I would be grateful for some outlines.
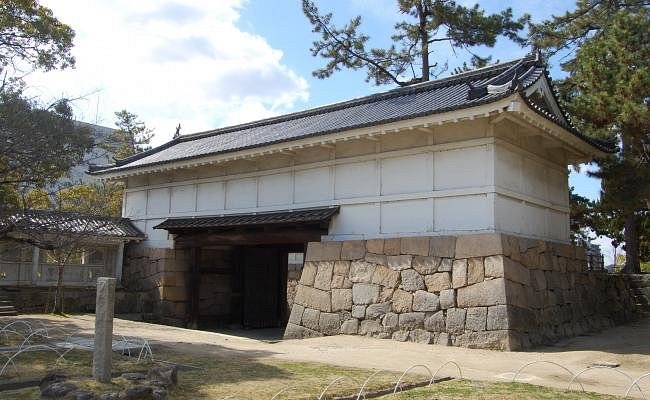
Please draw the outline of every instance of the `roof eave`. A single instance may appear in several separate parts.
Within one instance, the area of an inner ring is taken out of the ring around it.
[[[516,93],[511,98],[512,104],[507,112],[513,113],[526,122],[534,126],[559,140],[572,150],[575,156],[572,162],[588,162],[594,160],[592,159],[606,156],[609,152],[584,139],[579,133],[572,131],[561,125],[552,119],[542,114],[530,106],[521,93]]]
[[[99,171],[93,174],[103,180],[118,180],[133,176],[184,168],[188,168],[237,160],[254,158],[264,155],[281,153],[302,148],[333,144],[339,141],[368,138],[375,139],[380,136],[402,130],[443,125],[461,121],[487,117],[504,111],[510,103],[510,95],[502,98],[469,107],[434,113],[427,115],[344,130],[339,132],[323,133],[249,148],[223,152],[191,158],[155,164],[150,164],[135,168]]]

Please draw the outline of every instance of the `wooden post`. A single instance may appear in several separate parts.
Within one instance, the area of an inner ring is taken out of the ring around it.
[[[201,249],[197,247],[193,247],[191,250],[191,267],[189,287],[190,293],[190,319],[189,328],[197,330],[200,316],[200,271]]]
[[[115,260],[115,277],[117,281],[117,286],[121,286],[122,273],[123,267],[124,244],[121,240],[116,249]]]
[[[95,319],[95,331],[93,355],[93,376],[97,381],[108,384],[111,380],[112,352],[112,341],[116,278],[100,277],[97,279],[96,296]]]
[[[33,246],[32,253],[32,261],[31,282],[32,284],[36,284],[37,281],[42,279],[42,276],[39,280],[38,274],[39,266],[40,250],[37,246]]]

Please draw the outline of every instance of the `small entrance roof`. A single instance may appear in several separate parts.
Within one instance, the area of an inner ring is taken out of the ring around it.
[[[0,218],[0,231],[9,234],[33,233],[38,234],[58,234],[92,238],[107,238],[123,240],[145,240],[145,235],[127,218],[80,214],[78,213],[44,210],[27,210]]]
[[[329,224],[332,217],[337,214],[339,210],[338,206],[328,207],[288,210],[273,211],[260,213],[248,213],[192,218],[171,218],[154,227],[154,229],[164,229],[172,232],[197,230],[200,229],[210,229],[248,227],[266,225],[324,224]]]

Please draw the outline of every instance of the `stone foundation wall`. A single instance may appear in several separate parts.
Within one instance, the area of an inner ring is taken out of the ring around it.
[[[351,334],[466,347],[517,350],[627,321],[635,316],[629,283],[624,277],[598,272],[586,272],[586,254],[584,249],[567,245],[498,234],[398,238],[377,240],[309,243],[304,266],[285,334],[288,339],[340,334]]]
[[[146,248],[136,245],[129,247],[125,253],[122,281],[125,291],[138,294],[141,302],[133,312],[142,313],[145,320],[150,320],[176,326],[186,326],[188,317],[190,298],[187,288],[187,282],[190,270],[190,251],[159,248]],[[125,312],[117,307],[116,313]]]
[[[20,313],[41,313],[45,312],[47,306],[48,311],[51,311],[54,299],[55,288],[27,286],[7,286],[5,287],[0,287],[0,298],[5,298],[12,302],[16,309]],[[63,307],[65,313],[93,313],[95,309],[96,291],[96,287],[65,287],[64,292]],[[115,310],[116,314],[125,313],[140,313],[142,301],[141,294],[127,291],[119,287],[116,291],[116,306]]]

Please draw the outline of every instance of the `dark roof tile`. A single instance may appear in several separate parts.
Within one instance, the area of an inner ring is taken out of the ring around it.
[[[163,229],[172,231],[198,229],[221,228],[225,228],[260,225],[273,225],[307,223],[316,223],[329,222],[334,215],[338,213],[339,207],[329,207],[274,211],[258,213],[248,213],[217,216],[186,218],[169,218],[153,228],[156,229]]]
[[[533,55],[521,59],[488,67],[438,80],[419,84],[344,102],[249,123],[183,136],[151,150],[118,162],[113,166],[95,167],[91,173],[102,173],[125,170],[208,156],[343,131],[358,128],[377,125],[470,107],[492,102],[510,95],[516,90],[528,87],[544,76],[545,66]],[[491,84],[497,85],[512,82],[510,89],[496,93],[488,93],[487,86]],[[475,88],[479,88],[480,95],[474,95]]]

